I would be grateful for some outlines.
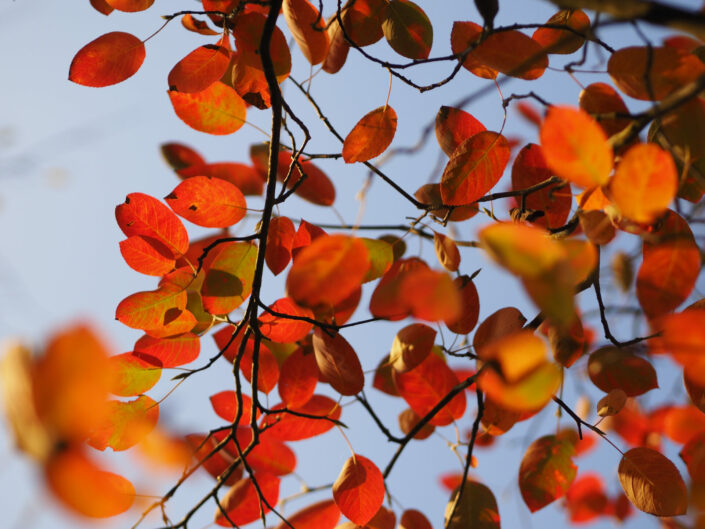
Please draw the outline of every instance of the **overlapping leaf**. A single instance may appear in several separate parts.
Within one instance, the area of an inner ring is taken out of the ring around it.
[[[199,131],[215,135],[225,135],[233,133],[242,127],[246,119],[246,106],[243,100],[234,89],[220,82],[215,82],[203,91],[192,93],[185,93],[174,90],[168,92],[172,105],[177,116],[189,126]]]

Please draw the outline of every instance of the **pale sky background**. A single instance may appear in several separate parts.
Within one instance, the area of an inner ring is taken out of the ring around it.
[[[0,127],[0,294],[0,337],[18,336],[39,345],[55,330],[77,320],[91,320],[118,353],[128,351],[140,334],[114,321],[116,303],[131,293],[155,288],[156,280],[134,272],[123,263],[117,244],[123,237],[114,220],[113,209],[131,191],[164,198],[179,182],[159,156],[158,145],[170,140],[194,145],[209,161],[248,161],[249,146],[266,138],[247,125],[232,136],[212,137],[189,129],[174,114],[166,94],[166,76],[173,65],[198,45],[216,41],[186,32],[176,20],[147,43],[147,58],[141,70],[125,83],[102,89],[85,88],[66,81],[72,56],[88,42],[109,31],[128,31],[144,39],[161,25],[160,15],[200,5],[190,0],[159,0],[146,13],[100,15],[84,0],[69,3],[45,0],[0,2],[0,69],[2,73]],[[522,454],[530,441],[556,430],[553,405],[539,418],[505,436],[490,450],[477,449],[480,466],[474,473],[491,487],[499,503],[504,528],[556,527],[565,524],[566,514],[552,505],[531,516],[519,496],[515,477]],[[0,422],[0,509],[3,528],[56,529],[94,527],[66,512],[44,490],[33,462],[15,452],[7,431]],[[385,103],[389,74],[364,60],[353,49],[343,70],[334,77],[321,72],[313,79],[311,91],[341,133],[346,134],[363,114]],[[422,509],[439,529],[448,495],[436,482],[442,473],[462,469],[440,436],[408,446],[388,484],[402,506]],[[433,120],[440,105],[449,105],[489,83],[462,70],[449,86],[423,95],[394,80],[390,102],[400,118],[393,147],[415,144],[420,128]],[[229,365],[219,361],[211,372],[192,378],[167,399],[161,408],[161,421],[167,428],[187,433],[219,425],[206,397],[232,385]],[[520,296],[518,282],[491,267],[479,250],[463,251],[462,272],[484,268],[478,279],[482,320],[501,306],[516,305],[531,320],[536,310]],[[311,487],[334,480],[349,453],[341,436],[335,430],[320,439],[291,444],[299,457],[299,473]],[[352,405],[344,411],[343,420],[352,427],[348,434],[356,450],[383,467],[396,447],[385,442],[368,416]],[[433,137],[415,157],[393,159],[384,169],[410,192],[440,174],[434,172],[440,151]],[[470,1],[419,2],[433,22],[435,35],[432,56],[448,53],[452,20],[481,21]],[[332,178],[337,190],[336,208],[347,221],[354,222],[360,205],[355,197],[368,176],[362,167],[322,161],[317,164]],[[374,180],[364,210],[363,223],[399,223],[417,212],[379,180]],[[344,334],[355,347],[366,370],[372,370],[391,345],[394,334],[402,325],[377,324]],[[549,101],[576,104],[580,87],[564,73],[549,71],[535,84],[513,81],[503,87],[505,95],[535,90]],[[544,22],[556,9],[542,1],[503,0],[497,23]],[[284,83],[284,92],[294,107],[312,126],[311,152],[336,152],[341,147],[319,124],[293,85]],[[105,461],[132,478],[142,492],[153,477],[162,480],[155,492],[165,491],[175,475],[162,476],[129,454],[115,459],[110,453]],[[578,459],[579,473],[598,468],[612,494],[620,490],[615,474],[620,455],[604,442],[592,457]],[[490,130],[499,130],[502,120],[501,101],[492,89],[486,96],[466,108]],[[335,212],[293,199],[282,207],[281,214],[321,223],[337,223]],[[170,504],[174,520],[211,486],[212,480],[203,473]],[[392,428],[404,403],[370,389],[366,392]],[[505,134],[537,142],[535,131],[510,110]],[[645,397],[646,402],[669,400],[678,374],[670,368],[657,389]],[[452,64],[408,71],[416,80],[433,81],[450,71]],[[471,239],[488,218],[478,216],[476,220],[457,227],[459,238]],[[613,46],[637,40],[632,30],[625,28],[604,35]],[[265,300],[274,301],[282,292],[283,276],[267,279]],[[295,50],[293,75],[300,81],[311,73],[301,54]],[[129,527],[139,516],[135,509],[102,527]],[[269,113],[252,109],[247,119],[265,129],[269,128]],[[207,527],[215,507],[208,504],[189,527]],[[656,521],[642,514],[632,517],[624,527],[656,527]],[[161,399],[172,387],[166,372],[150,396]],[[217,351],[210,337],[205,337],[198,365]],[[385,41],[366,49],[380,56],[394,57]],[[282,496],[298,489],[295,478],[285,478]],[[322,496],[315,496],[287,507],[288,514]],[[623,246],[633,252],[637,243],[634,237],[622,236]],[[421,254],[433,264],[433,247],[424,244]],[[354,319],[364,318],[369,288]],[[605,81],[604,76],[579,75],[581,82]],[[419,244],[410,238],[408,255],[418,252]],[[570,383],[567,399],[574,403],[576,384]],[[494,211],[506,217],[506,205],[499,203]],[[465,417],[461,430],[470,428],[473,415]],[[158,519],[151,519],[140,527],[158,527]],[[247,199],[251,208],[261,206],[261,199]],[[607,287],[606,295],[617,301],[620,295]],[[664,359],[654,359],[658,370],[669,362]],[[453,428],[444,428],[442,434],[454,439]],[[187,224],[192,239],[201,232]],[[591,307],[591,294],[584,294],[585,307]],[[612,527],[611,520],[590,527]],[[599,67],[596,54],[588,64]],[[495,189],[508,188],[506,178]],[[664,33],[648,30],[655,39]]]

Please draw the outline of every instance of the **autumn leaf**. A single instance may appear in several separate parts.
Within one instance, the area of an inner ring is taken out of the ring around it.
[[[230,51],[223,46],[213,45],[204,45],[194,50],[176,64],[169,73],[168,82],[170,89],[183,93],[196,93],[205,90],[212,84],[220,80],[225,73],[230,63]]]
[[[366,114],[355,126],[345,139],[342,152],[345,163],[364,162],[378,156],[387,149],[394,137],[397,125],[397,115],[393,108],[387,104]]]
[[[121,32],[112,32],[103,35],[89,43],[77,52],[71,64],[69,72],[69,80],[81,85],[93,87],[104,87],[119,83],[134,75],[141,66],[146,54],[143,42],[132,34]]]
[[[187,179],[180,183],[165,199],[174,212],[197,225],[205,227],[220,228],[229,227],[242,219],[247,211],[245,199],[241,191],[234,185],[222,179],[203,176],[196,176]]]
[[[455,489],[446,507],[444,519],[445,526],[449,529],[459,529],[467,527],[476,527],[480,529],[500,529],[500,518],[497,503],[493,493],[486,485],[473,481],[467,480],[460,496],[461,488]]]
[[[429,57],[433,39],[433,28],[425,12],[416,4],[409,0],[393,0],[385,4],[385,19],[382,25],[385,38],[393,49],[402,56],[412,59],[425,59]]]
[[[175,112],[180,119],[190,127],[201,132],[217,135],[225,135],[233,133],[242,127],[246,119],[246,108],[245,103],[235,90],[220,82],[215,82],[202,91],[193,93],[185,93],[174,90],[169,90],[168,94]]]
[[[364,456],[355,454],[346,461],[332,489],[334,499],[341,512],[348,518],[358,525],[364,525],[372,519],[382,504],[384,496],[384,478],[375,464]]]
[[[232,526],[231,522],[238,525],[244,525],[259,519],[261,510],[265,513],[272,509],[260,499],[260,495],[272,507],[276,504],[279,494],[280,479],[272,474],[258,472],[252,477],[244,477],[234,484],[223,496],[219,503],[227,514],[227,519],[218,507],[215,513],[215,523],[221,526],[228,527]],[[256,489],[253,480],[257,481],[258,486]]]
[[[313,347],[318,368],[326,381],[337,391],[343,395],[355,395],[361,391],[364,384],[364,375],[357,354],[352,347],[340,334],[336,333],[331,336],[324,330],[315,328],[313,338]]]
[[[628,396],[636,396],[658,387],[657,376],[655,369],[647,360],[623,349],[612,346],[605,346],[592,353],[588,362],[588,373],[593,383],[603,391],[608,392],[618,389],[625,391]]]
[[[557,499],[565,495],[576,476],[577,468],[571,459],[574,452],[573,444],[566,440],[559,440],[553,434],[539,438],[530,445],[523,457],[519,471],[519,485],[523,500],[532,512],[539,510]]]
[[[283,13],[287,24],[296,42],[306,59],[313,65],[321,63],[325,58],[327,54],[329,43],[328,35],[323,26],[323,20],[317,8],[307,0],[285,0],[282,5]]]

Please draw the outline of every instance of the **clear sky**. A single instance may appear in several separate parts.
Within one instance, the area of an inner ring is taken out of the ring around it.
[[[166,93],[166,77],[173,64],[198,45],[209,41],[184,31],[176,20],[147,43],[147,58],[141,70],[127,82],[101,90],[81,87],[66,81],[71,57],[87,42],[108,31],[128,31],[144,39],[161,25],[158,15],[198,6],[190,0],[159,0],[146,13],[100,15],[84,0],[69,3],[46,0],[6,2],[0,3],[0,69],[2,73],[0,127],[0,295],[0,337],[18,336],[40,345],[52,331],[75,320],[91,320],[118,353],[128,351],[139,335],[114,321],[116,303],[133,292],[153,289],[157,282],[126,267],[117,245],[122,238],[112,212],[128,193],[137,191],[164,198],[179,182],[159,157],[158,146],[166,140],[192,144],[211,161],[248,161],[249,145],[267,138],[248,125],[232,136],[212,137],[190,130],[174,115]],[[505,436],[493,450],[476,452],[481,464],[475,472],[492,488],[498,500],[504,528],[556,527],[564,523],[565,514],[551,506],[530,517],[516,486],[517,466],[528,441],[556,430],[552,408],[529,426]],[[33,463],[15,453],[4,426],[0,426],[0,509],[3,527],[32,529],[85,527],[45,494]],[[341,132],[346,134],[363,114],[385,103],[390,76],[383,70],[367,63],[353,51],[341,73],[332,77],[322,72],[313,78],[310,90]],[[411,446],[393,473],[389,486],[404,506],[423,509],[438,528],[448,495],[436,484],[440,473],[461,469],[457,460],[440,436]],[[452,84],[423,96],[394,80],[390,102],[400,116],[394,147],[414,145],[421,128],[433,120],[440,105],[448,105],[489,84],[462,70]],[[223,361],[213,371],[179,388],[162,406],[162,421],[175,431],[189,432],[218,425],[206,397],[231,385],[231,374]],[[478,279],[482,319],[501,306],[516,305],[531,319],[536,310],[518,294],[519,284],[507,275],[494,271],[479,250],[463,252],[463,271],[484,268]],[[311,486],[334,480],[349,452],[341,437],[333,431],[318,441],[295,443],[301,474]],[[417,155],[392,159],[384,168],[410,192],[438,175],[439,150],[433,137]],[[435,34],[432,55],[448,54],[452,20],[480,20],[471,2],[466,0],[420,1],[433,23]],[[334,181],[338,195],[336,210],[351,223],[361,209],[356,196],[368,176],[361,167],[321,161],[319,165]],[[374,180],[362,213],[362,223],[396,224],[417,213],[379,180]],[[383,466],[394,448],[383,441],[369,418],[351,405],[344,414],[355,450]],[[365,370],[371,370],[388,350],[398,325],[377,324],[346,335],[359,353]],[[498,23],[543,22],[555,11],[548,2],[502,0]],[[580,87],[564,73],[548,71],[536,88],[548,101],[576,103]],[[617,492],[616,468],[620,455],[608,446],[601,446],[594,457],[577,461],[581,469],[600,469],[611,492]],[[494,89],[466,108],[491,131],[502,126],[501,101]],[[283,206],[280,214],[320,223],[339,223],[335,212],[294,199]],[[340,147],[317,122],[312,128],[311,152],[338,152]],[[392,425],[403,406],[371,389],[367,391]],[[510,110],[506,134],[536,142],[535,132]],[[284,82],[285,95],[303,118],[313,123],[315,118],[293,85]],[[210,481],[202,476],[177,501],[175,512],[184,511]],[[432,81],[450,70],[449,63],[412,73],[417,80]],[[294,77],[301,81],[311,74],[300,52],[294,51]],[[458,237],[471,240],[483,219],[458,226]],[[282,291],[282,278],[269,279],[265,298],[272,302]],[[247,120],[267,130],[269,113],[251,110]],[[535,86],[516,81],[503,86],[504,94],[528,92]],[[432,248],[410,239],[409,249],[433,261]],[[645,514],[632,518],[625,527],[657,526]],[[112,525],[127,528],[139,515],[135,508]],[[612,44],[636,40],[632,31],[609,35]],[[205,338],[201,361],[216,352],[211,338]],[[172,386],[163,380],[149,395],[163,397]],[[213,514],[210,506],[192,527],[205,527]],[[130,456],[119,457],[119,468],[143,464]],[[368,49],[379,56],[389,53],[384,41]],[[624,237],[625,248],[636,249],[636,239]],[[664,380],[659,391],[671,391],[672,381]],[[289,478],[286,491],[297,490],[295,479]],[[145,484],[145,473],[129,470],[134,475]],[[584,83],[605,79],[583,76]],[[254,198],[248,205],[256,208],[262,201]],[[453,439],[452,427],[442,432]],[[507,188],[506,178],[496,189]],[[201,232],[188,227],[192,237]],[[175,476],[161,477],[164,484]],[[504,216],[505,205],[496,205]]]

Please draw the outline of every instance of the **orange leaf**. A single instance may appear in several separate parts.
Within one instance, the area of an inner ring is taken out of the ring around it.
[[[586,473],[577,478],[568,490],[565,497],[566,507],[570,517],[570,521],[574,523],[583,523],[591,521],[601,515],[605,514],[608,506],[608,499],[604,489],[602,478],[598,474],[590,473]]]
[[[705,414],[700,410],[694,406],[689,405],[687,406],[675,406],[670,408],[666,414],[664,425],[664,432],[666,436],[676,443],[681,444],[686,444],[701,432],[705,431]]]
[[[256,384],[252,381],[254,358],[254,340],[250,339],[247,343],[242,356],[240,364],[240,369],[246,379],[252,386],[254,390],[262,391],[269,394],[277,384],[279,377],[279,367],[276,359],[270,349],[260,342],[258,356],[258,367]]]
[[[275,276],[283,271],[291,260],[292,248],[296,232],[296,229],[292,221],[287,217],[272,217],[267,236],[267,243],[265,257],[266,264]]]
[[[120,396],[126,397],[139,395],[149,390],[160,380],[162,369],[157,367],[142,359],[139,355],[129,352],[110,357],[110,369],[112,381],[111,386],[111,393]]]
[[[685,388],[693,404],[701,411],[705,414],[705,381],[701,380],[703,375],[698,376],[698,364],[694,365],[690,364],[684,368],[683,376]]]
[[[411,408],[421,417],[427,415],[459,382],[454,372],[436,354],[429,354],[424,361],[413,369],[404,373],[393,371],[393,375],[396,386],[400,394]],[[462,417],[466,407],[466,400],[464,391],[456,395],[430,419],[429,423],[438,426],[445,426]]]
[[[375,464],[364,456],[356,454],[347,460],[333,486],[332,490],[335,501],[341,512],[356,524],[364,525],[372,519],[382,505],[385,493],[383,476]]]
[[[135,293],[122,300],[116,310],[116,318],[126,326],[147,331],[156,330],[163,328],[176,318],[186,308],[187,296],[186,291],[172,286],[165,286],[153,291]]]
[[[558,183],[527,195],[524,200],[524,207],[530,210],[542,211],[544,215],[531,222],[542,227],[555,228],[563,226],[567,220],[573,202],[569,185],[562,185]],[[530,143],[521,149],[513,164],[511,177],[513,190],[522,190],[543,182],[551,177],[553,173],[547,164],[541,146]]]
[[[226,228],[238,222],[246,215],[246,203],[242,192],[234,185],[222,179],[205,176],[196,176],[187,179],[180,183],[165,199],[174,212],[198,226],[217,228]]]
[[[243,163],[229,162],[206,163],[203,161],[199,163],[195,162],[177,170],[178,173],[181,178],[189,178],[197,176],[203,176],[216,178],[224,180],[232,184],[236,187],[245,195],[261,195],[264,187],[264,181],[252,167]]]
[[[330,337],[327,332],[317,327],[314,331],[313,338],[313,347],[317,365],[322,376],[334,389],[343,395],[355,395],[362,390],[364,383],[364,374],[357,354],[348,342],[339,334]]]
[[[584,37],[571,31],[552,28],[538,28],[531,37],[542,46],[549,54],[571,54],[580,49],[585,41]],[[585,33],[590,30],[590,18],[581,10],[565,9],[559,11],[548,19],[546,24],[566,26],[573,29],[579,33]]]
[[[399,529],[432,529],[432,526],[424,514],[416,509],[406,509],[401,516]]]
[[[205,160],[199,152],[189,146],[176,142],[168,142],[160,146],[161,153],[165,160],[173,170],[177,171],[195,165],[206,164]]]
[[[343,300],[361,285],[370,264],[366,247],[360,239],[338,235],[317,238],[310,246],[303,249],[296,258],[290,270],[286,284],[287,293],[296,303],[305,307],[315,307],[321,305],[335,305]]]
[[[589,85],[581,91],[579,98],[579,105],[581,109],[590,114],[603,114],[616,113],[629,114],[628,109],[618,92],[611,86],[605,83],[598,82]],[[612,119],[600,119],[599,124],[603,129],[607,136],[611,136],[621,131],[632,122],[626,118],[614,118]]]
[[[642,144],[631,146],[623,156],[609,184],[609,191],[611,198],[625,217],[639,223],[651,223],[659,216],[663,214],[675,196],[678,188],[678,174],[671,154],[652,143]]]
[[[252,283],[255,269],[257,249],[255,245],[247,242],[230,242],[219,245],[209,256],[212,260],[205,268],[206,272],[201,291],[204,309],[211,314],[227,314],[242,304],[249,295],[252,289]]]
[[[700,271],[701,263],[700,252],[687,222],[673,211],[669,211],[662,227],[643,243],[643,260],[637,275],[636,288],[637,297],[648,318],[653,318],[668,313],[685,301],[694,287]]]
[[[473,22],[467,22],[455,21],[453,25],[451,33],[451,46],[453,53],[457,55],[462,53],[467,49],[472,47],[472,51],[467,54],[463,62],[463,67],[475,75],[482,78],[489,79],[496,79],[498,71],[486,65],[476,56],[474,52],[477,48],[476,44],[480,39],[483,27]]]
[[[398,419],[400,430],[407,436],[417,425],[422,418],[415,412],[411,408],[407,408],[399,414]],[[428,423],[426,423],[414,434],[413,438],[419,440],[424,440],[431,436],[435,430],[435,426]]]
[[[412,59],[425,59],[429,57],[433,39],[433,29],[430,21],[423,10],[416,4],[409,0],[392,0],[385,5],[385,19],[382,25],[384,36],[392,48],[402,56]]]
[[[132,34],[121,32],[112,32],[103,35],[84,46],[74,57],[70,67],[69,80],[81,85],[93,87],[103,87],[119,83],[134,75],[141,66],[146,54],[143,42]]]
[[[557,439],[555,435],[549,435],[536,440],[529,447],[523,457],[519,471],[519,485],[523,500],[531,511],[535,512],[564,495],[576,476],[577,468],[571,460],[574,450],[571,441]]]
[[[260,330],[265,337],[273,342],[282,343],[287,343],[296,342],[303,339],[313,328],[313,324],[306,321],[276,316],[266,311],[259,317],[260,325]],[[305,317],[311,319],[315,318],[313,312],[309,309],[300,307],[289,298],[281,298],[269,307],[275,312],[296,317]]]
[[[173,67],[168,76],[168,84],[171,90],[175,90],[181,93],[196,93],[205,90],[212,84],[220,80],[227,70],[230,63],[230,51],[224,47],[216,45],[205,45],[197,48],[182,59]]]
[[[242,465],[232,468],[230,468],[235,459],[226,451],[222,448],[212,454],[211,453],[219,443],[215,435],[209,437],[199,434],[186,435],[186,441],[192,447],[194,458],[197,462],[202,463],[203,468],[216,479],[228,485],[234,485],[243,475]],[[226,479],[224,476],[227,471],[228,475]]]
[[[488,346],[493,342],[497,340],[521,330],[526,320],[526,319],[519,310],[513,307],[505,307],[496,311],[484,320],[479,326],[473,338],[473,346],[477,354],[482,354],[481,349]]]
[[[183,27],[190,31],[203,35],[209,36],[218,34],[217,32],[209,28],[208,24],[204,21],[199,20],[194,17],[190,14],[185,14],[181,19]]]
[[[454,284],[460,293],[461,309],[458,317],[445,322],[448,329],[457,334],[469,334],[478,322],[480,306],[477,289],[469,276],[463,275],[454,279]]]
[[[458,249],[454,241],[450,238],[440,233],[434,231],[434,248],[438,259],[441,265],[447,270],[452,272],[457,271],[459,266],[461,257]]]
[[[455,489],[446,507],[444,519],[444,526],[448,529],[460,529],[474,527],[485,529],[500,529],[500,518],[496,500],[491,490],[486,485],[470,480],[466,480],[462,496],[458,497],[460,491],[459,487]]]
[[[135,400],[126,402],[114,401],[109,402],[109,412],[103,424],[96,428],[87,441],[91,446],[99,450],[104,450],[109,447],[116,451],[122,451],[132,447],[141,441],[149,434],[156,425],[159,415],[159,408],[157,403],[148,396],[142,395]]]
[[[425,360],[433,348],[436,335],[436,331],[432,328],[424,324],[418,323],[406,326],[397,333],[394,339],[391,350],[389,360],[396,371],[401,373],[413,369]]]
[[[355,126],[345,139],[343,146],[342,154],[346,163],[363,162],[376,157],[386,150],[391,143],[395,134],[397,125],[397,115],[393,108],[387,104],[366,114]]]
[[[299,529],[334,529],[340,517],[340,511],[334,500],[323,500],[307,507],[286,518],[293,527]],[[288,524],[283,522],[275,529],[285,529],[290,528]]]
[[[357,46],[362,47],[373,44],[383,37],[383,31],[382,27],[385,17],[385,4],[384,0],[354,0],[356,1],[345,5],[342,14],[343,26],[348,36]]]
[[[267,505],[274,507],[278,501],[279,493],[280,479],[272,474],[257,472],[252,479],[248,476],[243,478],[233,485],[221,499],[220,503],[227,514],[227,519],[217,507],[215,514],[215,523],[221,526],[228,527],[232,526],[231,522],[237,525],[244,525],[259,519],[261,510],[266,513],[272,510]],[[267,503],[262,502],[260,498],[260,491]],[[257,481],[259,489],[255,488],[253,479]]]
[[[216,135],[225,135],[233,133],[242,127],[246,119],[246,107],[244,102],[235,90],[220,82],[215,82],[203,91],[194,93],[182,93],[171,89],[168,93],[176,115],[189,126],[199,131]]]
[[[328,34],[323,25],[323,20],[317,8],[307,0],[284,0],[282,8],[285,19],[294,39],[305,57],[313,65],[321,63],[326,57],[329,44]]]
[[[281,365],[278,389],[282,401],[288,408],[297,408],[305,405],[313,395],[315,391],[319,376],[319,370],[316,361],[315,354],[308,352],[302,346],[293,352]]]
[[[501,134],[489,131],[484,131],[476,134],[461,143],[452,154],[441,178],[441,196],[445,205],[462,205],[471,203],[482,197],[499,181],[509,159],[510,153],[507,141]]]
[[[106,0],[107,3],[115,9],[120,11],[129,12],[137,12],[145,10],[149,8],[154,2],[154,0]]]
[[[400,285],[400,295],[399,300],[408,313],[416,318],[431,322],[440,321],[451,321],[457,319],[461,310],[459,293],[448,273],[427,269],[410,270],[402,277]]]
[[[119,243],[121,254],[127,264],[134,270],[147,275],[158,276],[162,276],[170,272],[175,268],[176,262],[172,251],[158,240],[140,235],[133,235],[124,240]]]
[[[671,47],[634,46],[617,50],[611,56],[608,63],[608,72],[618,88],[631,97],[642,100],[661,100],[676,90],[705,74],[705,66],[697,56],[684,50]]]
[[[461,109],[447,106],[442,106],[436,116],[435,125],[435,132],[437,140],[443,151],[450,157],[457,147],[465,140],[478,133],[486,130],[483,124],[470,114]]]
[[[270,473],[277,476],[282,476],[290,474],[295,470],[297,463],[296,455],[289,447],[266,432],[261,432],[258,438],[258,442],[247,455],[247,462],[256,473]],[[254,438],[251,427],[238,427],[236,432],[237,440],[242,450],[249,446]],[[238,454],[236,450],[232,455],[237,458]]]
[[[588,373],[593,383],[603,391],[608,392],[617,389],[624,390],[628,396],[638,396],[658,387],[657,376],[655,369],[647,360],[625,350],[611,346],[605,346],[592,353],[588,363]]]
[[[638,447],[630,450],[624,454],[620,462],[618,472],[619,479],[623,489],[629,500],[640,510],[658,516],[677,516],[685,513],[687,509],[687,493],[685,484],[675,465],[658,451],[644,447]]]
[[[341,69],[346,62],[350,47],[347,42],[335,15],[333,15],[328,21],[329,46],[327,55],[322,64],[322,70],[330,74],[335,74]],[[381,35],[381,24],[380,26],[380,37]]]
[[[478,213],[479,209],[477,203],[459,206],[452,208],[443,207],[443,201],[441,195],[441,186],[438,182],[434,184],[426,184],[420,187],[415,193],[415,198],[423,203],[428,204],[432,207],[429,211],[433,216],[439,219],[458,222],[469,219]]]
[[[236,420],[239,409],[238,400],[236,392],[232,390],[225,390],[210,396],[211,405],[216,414],[227,422],[232,423]],[[238,425],[248,425],[251,423],[252,411],[252,400],[250,396],[241,392],[242,410]],[[259,410],[256,411],[257,417],[259,417]]]
[[[115,9],[107,3],[106,0],[89,0],[92,7],[102,14],[107,16]]]
[[[556,175],[580,187],[588,188],[607,183],[613,164],[613,155],[604,132],[597,122],[585,112],[571,107],[556,106],[549,109],[540,131],[540,137],[546,162]]]
[[[101,470],[79,450],[74,448],[56,453],[48,462],[44,469],[48,485],[54,494],[68,507],[74,511],[83,515],[95,518],[105,518],[115,516],[129,509],[135,498],[135,490],[131,483],[119,475]]]
[[[125,235],[129,237],[137,235],[157,240],[165,246],[177,257],[185,254],[189,247],[188,235],[182,223],[171,210],[158,200],[148,195],[141,193],[130,193],[126,198],[124,203],[117,206],[115,210],[115,215],[119,226]]]
[[[599,401],[596,406],[598,415],[601,417],[606,417],[619,413],[626,403],[627,395],[622,389],[618,388],[612,390]]]
[[[271,414],[266,417],[264,424],[269,425],[269,431],[278,438],[285,441],[293,441],[306,439],[317,436],[330,430],[341,416],[341,409],[338,403],[326,396],[320,395],[313,395],[305,404],[299,407],[292,408],[293,411],[316,417],[316,418],[298,416],[284,412]],[[271,408],[275,412],[283,408],[283,404]]]
[[[168,368],[177,367],[191,362],[197,358],[200,352],[200,341],[199,337],[193,334],[187,333],[175,337],[159,339],[148,335],[144,335],[134,344],[134,353],[143,360],[154,366]]]

